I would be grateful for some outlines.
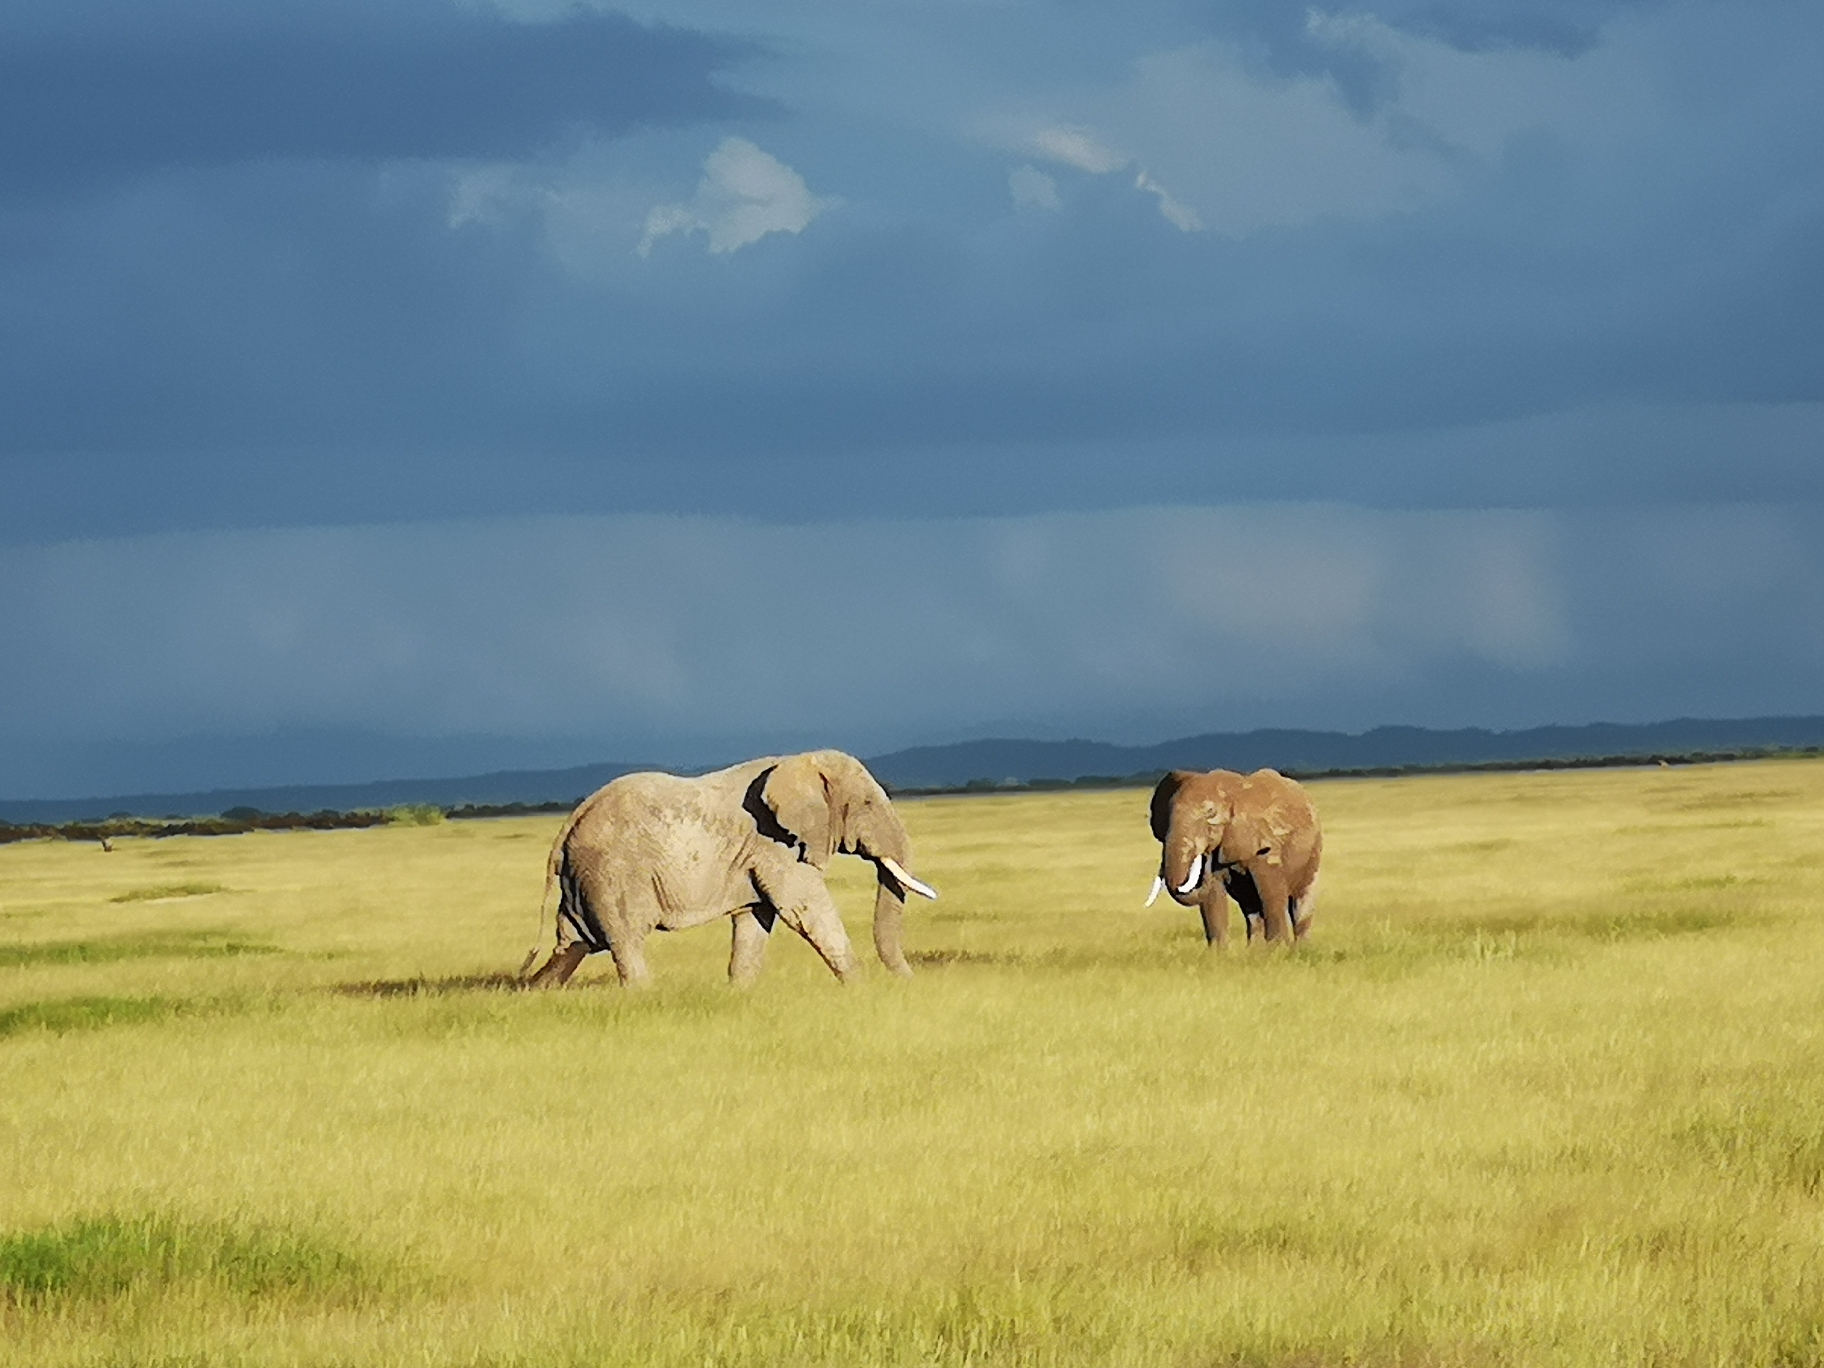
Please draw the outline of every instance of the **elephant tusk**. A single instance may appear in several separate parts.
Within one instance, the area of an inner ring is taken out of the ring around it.
[[[1195,859],[1185,882],[1174,891],[1181,894],[1188,893],[1199,884],[1203,870],[1204,855],[1200,853]]]
[[[927,899],[936,900],[939,896],[937,891],[914,877],[892,858],[883,856],[880,862],[901,885]]]
[[[1162,875],[1155,875],[1150,892],[1145,901],[1144,906],[1149,907],[1153,905],[1159,894],[1165,888],[1165,881]]]

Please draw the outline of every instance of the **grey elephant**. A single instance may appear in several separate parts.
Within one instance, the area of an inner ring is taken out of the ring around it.
[[[1181,905],[1199,907],[1208,945],[1227,945],[1230,899],[1240,905],[1250,941],[1259,920],[1267,942],[1296,942],[1308,935],[1315,911],[1322,836],[1316,811],[1301,786],[1270,768],[1245,776],[1225,769],[1202,773],[1175,770],[1162,778],[1151,797],[1151,830],[1162,846],[1160,866],[1146,904],[1150,907],[1163,888]]]
[[[536,986],[560,986],[592,952],[610,952],[623,985],[649,982],[644,943],[650,932],[685,929],[726,916],[732,918],[731,980],[747,982],[759,972],[770,929],[778,919],[805,938],[840,980],[849,981],[859,965],[823,875],[833,853],[857,854],[877,865],[874,941],[882,963],[900,976],[912,973],[900,943],[906,892],[934,899],[937,892],[910,874],[910,840],[886,793],[860,761],[839,751],[821,750],[793,756],[761,758],[692,779],[654,772],[621,776],[581,802],[553,843],[547,867],[546,906],[554,885],[560,889],[554,951],[528,982]],[[524,967],[529,969],[540,949],[536,944]]]

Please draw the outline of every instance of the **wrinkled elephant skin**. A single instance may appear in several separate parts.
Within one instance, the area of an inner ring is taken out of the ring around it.
[[[838,751],[818,751],[787,757],[766,757],[692,779],[651,772],[621,776],[577,806],[554,842],[547,866],[546,904],[559,889],[555,947],[529,982],[537,986],[561,986],[591,952],[608,951],[624,985],[644,985],[650,978],[643,947],[650,932],[687,929],[725,916],[732,920],[731,980],[747,982],[759,972],[771,927],[780,920],[810,943],[840,980],[851,979],[859,965],[823,875],[833,853],[857,854],[877,865],[874,941],[883,964],[899,975],[911,974],[900,942],[906,891],[937,896],[911,874],[910,841],[886,793],[859,760]]]
[[[1302,787],[1269,768],[1245,776],[1224,769],[1203,773],[1175,770],[1160,781],[1151,799],[1151,827],[1162,848],[1155,896],[1162,886],[1181,905],[1198,907],[1210,946],[1227,946],[1230,899],[1241,905],[1250,941],[1258,920],[1269,943],[1294,943],[1308,935],[1315,909],[1322,836],[1315,810]]]

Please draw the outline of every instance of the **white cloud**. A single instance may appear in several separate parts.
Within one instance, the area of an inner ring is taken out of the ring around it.
[[[1133,158],[1111,149],[1098,135],[1084,127],[1053,125],[1012,133],[1007,125],[988,136],[1017,147],[1037,157],[1090,174],[1104,175],[1132,168],[1136,171],[1135,189],[1156,196],[1161,216],[1184,233],[1203,229],[1200,214],[1172,194],[1143,167],[1136,167]],[[1023,165],[1010,173],[1010,186],[1016,206],[1035,205],[1052,210],[1060,207],[1055,180],[1032,167]]]
[[[511,165],[495,163],[461,168],[452,175],[447,225],[453,230],[469,224],[487,224],[499,219],[502,209],[524,198],[516,168]]]
[[[1132,159],[1109,149],[1087,130],[1067,127],[1046,127],[1031,134],[1028,141],[1030,151],[1040,157],[1095,174],[1104,174],[1118,170],[1127,165]]]
[[[699,231],[707,233],[710,253],[729,254],[774,232],[798,233],[838,201],[812,195],[800,174],[744,138],[730,137],[720,144],[704,162],[704,175],[690,202],[659,204],[650,210],[636,253],[647,257],[656,241],[673,233]]]
[[[1029,165],[1021,165],[1009,173],[1009,188],[1014,204],[1019,207],[1036,207],[1054,211],[1062,208],[1056,182],[1053,177]]]
[[[1665,64],[1642,22],[1621,18],[1605,26],[1601,43],[1576,57],[1524,46],[1465,52],[1432,38],[1396,29],[1369,14],[1313,8],[1307,13],[1306,32],[1317,42],[1373,60],[1389,76],[1388,98],[1367,114],[1351,108],[1335,81],[1325,74],[1275,75],[1240,45],[1212,39],[1147,53],[1102,87],[1028,93],[972,119],[978,137],[1021,154],[1090,174],[1135,173],[1137,189],[1156,195],[1162,215],[1185,232],[1199,226],[1234,237],[1334,216],[1361,220],[1383,218],[1450,197],[1504,156],[1515,139],[1544,133],[1581,154],[1612,161],[1665,125],[1665,94],[1653,88],[1649,74]]]
[[[1178,201],[1144,169],[1137,173],[1135,185],[1137,189],[1155,195],[1159,202],[1160,213],[1174,226],[1185,232],[1201,231],[1203,223],[1196,211]]]

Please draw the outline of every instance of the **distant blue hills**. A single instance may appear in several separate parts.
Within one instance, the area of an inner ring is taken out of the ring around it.
[[[1195,735],[1144,747],[1089,741],[981,740],[906,749],[865,759],[871,770],[891,788],[902,791],[1002,787],[1137,778],[1175,768],[1251,770],[1265,766],[1307,775],[1348,771],[1470,767],[1575,761],[1720,756],[1824,748],[1824,716],[1548,726],[1509,731],[1388,726],[1358,734],[1290,729]],[[497,807],[572,803],[619,775],[661,766],[606,762],[559,770],[505,771],[461,778],[381,781],[357,784],[256,788],[63,800],[0,800],[0,821],[21,824],[98,820],[112,816],[191,817],[251,808],[266,813],[342,811],[412,805]]]
[[[1360,734],[1289,729],[1203,734],[1138,748],[1086,741],[982,741],[908,749],[867,761],[878,777],[895,788],[957,787],[978,779],[1022,782],[1144,775],[1177,768],[1250,770],[1268,766],[1290,773],[1314,774],[1358,770],[1459,767],[1584,759],[1617,759],[1824,748],[1824,716],[1735,720],[1682,719],[1652,724],[1595,724],[1494,731],[1477,728],[1442,730],[1402,726],[1379,727]]]

